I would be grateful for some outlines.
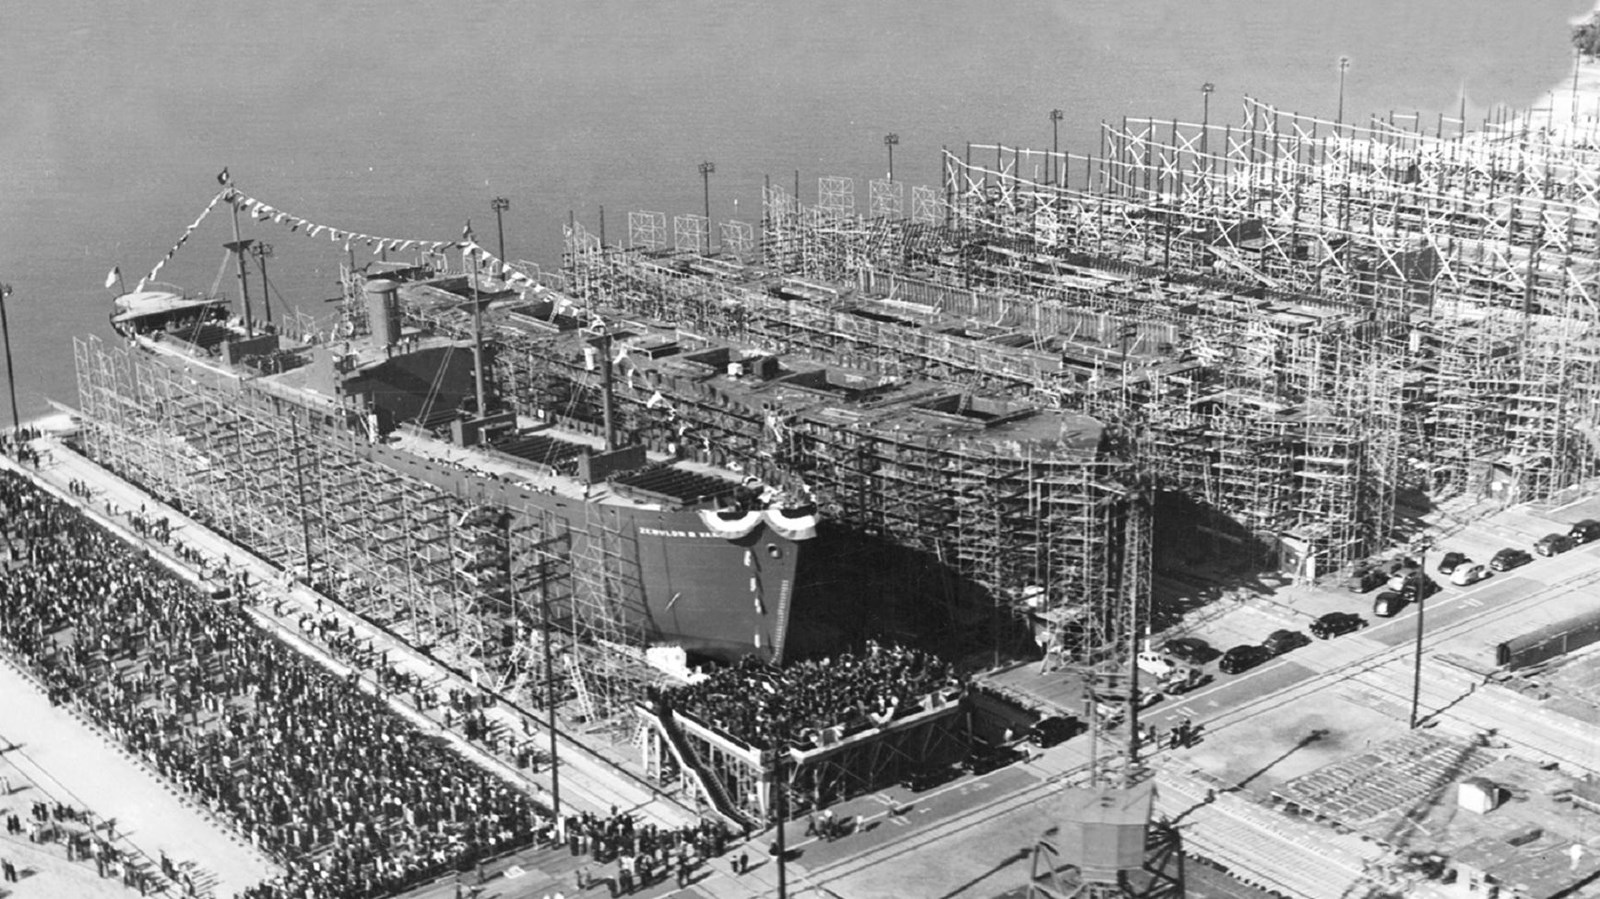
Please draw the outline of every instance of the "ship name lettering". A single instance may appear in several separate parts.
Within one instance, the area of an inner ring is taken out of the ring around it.
[[[679,538],[713,537],[717,535],[709,532],[641,527],[638,530],[641,535],[648,536]]]

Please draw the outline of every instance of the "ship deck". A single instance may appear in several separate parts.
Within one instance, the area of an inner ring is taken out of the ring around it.
[[[588,486],[547,466],[523,460],[509,453],[455,445],[412,428],[400,428],[385,438],[384,443],[447,468],[499,479],[536,491],[570,499],[643,510],[665,509],[664,503],[632,491],[617,491],[603,480]],[[173,339],[143,340],[140,345],[168,360],[182,363],[191,376],[198,369],[219,380],[234,380],[299,405],[331,413],[341,408],[338,398],[320,389],[314,365],[304,365],[265,375],[224,364],[213,348]],[[515,419],[519,435],[535,435],[598,454],[604,451],[604,438],[520,415]],[[390,357],[368,338],[360,337],[328,348],[351,370],[370,368]],[[697,478],[712,479],[733,488],[739,474],[696,461],[676,459],[668,453],[645,452],[651,465],[671,465]],[[402,334],[410,351],[449,348],[470,353],[472,349],[459,341],[407,328]],[[293,349],[317,349],[301,346]]]

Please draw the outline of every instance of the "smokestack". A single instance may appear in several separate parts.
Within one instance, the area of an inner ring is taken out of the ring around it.
[[[398,283],[385,279],[373,279],[364,285],[370,330],[376,345],[383,348],[387,357],[393,354],[393,348],[401,342],[401,319],[397,295]]]

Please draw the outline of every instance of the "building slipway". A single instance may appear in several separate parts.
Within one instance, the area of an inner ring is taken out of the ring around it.
[[[483,694],[465,677],[416,652],[400,640],[296,583],[284,589],[284,575],[278,569],[84,458],[54,439],[36,441],[45,458],[37,470],[19,468],[8,458],[4,464],[23,472],[61,498],[85,507],[87,515],[129,540],[147,547],[175,571],[198,584],[208,583],[160,542],[141,539],[117,516],[105,514],[107,501],[123,513],[144,507],[148,518],[167,518],[174,538],[220,564],[210,572],[244,573],[256,588],[257,602],[245,609],[264,629],[270,630],[343,677],[352,669],[299,630],[296,622],[307,613],[323,618],[333,614],[341,629],[349,628],[398,670],[417,676],[436,689],[457,688]],[[615,806],[670,827],[696,821],[697,812],[654,790],[607,759],[562,737],[560,783],[563,807],[606,814]],[[438,734],[479,764],[550,802],[548,771],[531,774],[469,742],[457,732],[444,728],[437,709],[421,712],[397,695],[386,695],[388,706],[426,732]],[[494,730],[531,739],[525,732],[530,725],[541,749],[549,744],[541,713],[498,702],[484,712]],[[88,483],[92,503],[86,506],[65,490],[72,479]],[[362,671],[360,687],[375,694],[379,689],[370,671]],[[285,599],[277,615],[264,595]]]

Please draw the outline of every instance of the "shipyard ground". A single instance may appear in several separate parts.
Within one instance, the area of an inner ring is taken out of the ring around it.
[[[1364,614],[1371,625],[1359,633],[1313,643],[1243,675],[1225,676],[1180,700],[1169,698],[1150,709],[1146,719],[1164,730],[1186,715],[1202,727],[1194,747],[1159,750],[1149,761],[1158,786],[1157,811],[1177,826],[1188,851],[1226,866],[1233,878],[1192,862],[1184,870],[1190,895],[1256,896],[1243,880],[1289,895],[1347,897],[1380,889],[1417,896],[1441,889],[1416,874],[1412,856],[1456,853],[1471,843],[1539,827],[1546,843],[1589,847],[1568,883],[1600,866],[1600,830],[1558,799],[1575,777],[1600,768],[1600,716],[1590,699],[1600,663],[1582,652],[1537,682],[1496,676],[1487,648],[1551,608],[1600,607],[1600,546],[1591,546],[1462,588],[1448,587],[1428,603],[1420,731],[1408,728],[1415,609],[1388,621],[1370,616],[1370,597],[1331,588],[1260,584],[1224,589],[1189,617],[1185,629],[1224,649],[1339,608]],[[1087,761],[1087,741],[1080,737],[981,778],[965,777],[919,795],[896,789],[860,798],[835,809],[857,820],[854,834],[829,842],[804,837],[804,821],[791,823],[790,895],[973,897],[1022,895],[1029,868],[1021,853],[1056,821],[1052,799]],[[137,771],[95,731],[59,710],[22,708],[32,697],[15,671],[0,669],[5,735],[24,745],[8,764],[36,765],[38,782],[0,802],[14,808],[34,790],[118,819],[120,829],[146,854],[179,845],[201,862],[217,897],[269,870],[146,772]],[[564,802],[602,812],[615,804],[663,822],[690,820],[695,811],[651,792],[625,772],[632,745],[599,739],[591,757],[572,752],[561,770]],[[1464,528],[1435,512],[1426,523],[1445,549],[1460,549],[1481,560],[1503,545],[1525,546],[1557,525],[1600,513],[1600,500],[1565,507],[1502,510]],[[581,860],[547,850],[519,853],[461,877],[461,890],[485,896],[606,895],[604,880],[580,894],[574,882]],[[681,891],[669,880],[639,894],[730,898],[776,894],[776,863],[764,854],[771,833],[758,836],[748,848],[754,869],[740,876],[731,871],[738,849],[697,872],[697,881]],[[62,858],[30,858],[26,839],[0,843],[34,875],[6,888],[14,895],[95,895],[124,888]],[[123,528],[105,509],[157,508],[153,500],[50,441],[40,477],[59,486],[74,478],[91,483],[100,519]],[[997,679],[1043,706],[1078,707],[1070,676],[1022,664]],[[1469,773],[1488,776],[1511,791],[1511,803],[1483,817],[1456,809],[1453,784]],[[263,580],[273,574],[265,563],[184,521],[182,540]],[[523,772],[457,739],[463,750],[537,790],[548,787],[540,772]],[[262,602],[263,621],[294,641],[292,604],[274,621]],[[458,883],[447,879],[415,892],[416,896],[455,896]],[[418,656],[406,662],[442,681],[454,675]],[[528,727],[512,710],[498,709],[505,726]],[[420,727],[439,729],[439,721],[409,710]],[[293,603],[315,603],[305,591],[292,591]]]

